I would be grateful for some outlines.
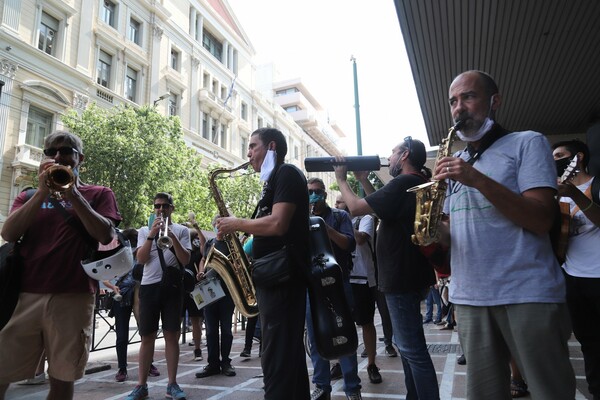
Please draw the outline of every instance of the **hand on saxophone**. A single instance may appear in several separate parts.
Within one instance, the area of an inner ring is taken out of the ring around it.
[[[236,230],[236,223],[239,218],[233,217],[221,217],[216,219],[215,226],[217,230],[217,239],[222,241],[223,235],[234,233]]]
[[[453,157],[442,157],[437,163],[433,178],[435,180],[451,179],[459,182],[467,186],[475,186],[482,174],[461,158]]]

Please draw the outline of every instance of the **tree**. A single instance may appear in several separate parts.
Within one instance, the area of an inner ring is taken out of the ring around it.
[[[348,173],[347,178],[348,183],[350,187],[354,193],[359,193],[360,185],[353,173]],[[371,171],[368,176],[369,180],[376,190],[380,189],[384,186],[383,182]],[[339,185],[335,181],[328,189],[339,191]]]
[[[63,118],[63,122],[70,131],[80,136],[84,144],[85,159],[80,170],[82,181],[110,187],[115,193],[123,221],[122,227],[138,227],[147,224],[147,218],[153,211],[151,200],[156,192],[167,192],[173,195],[175,206],[173,221],[182,222],[187,220],[188,212],[194,212],[199,225],[204,228],[209,228],[212,217],[217,211],[208,186],[207,172],[201,165],[201,155],[185,144],[179,117],[165,117],[158,113],[154,107],[144,106],[139,108],[123,105],[107,110],[92,104],[80,114],[71,109]],[[231,207],[241,215],[245,213],[250,198],[260,191],[256,177],[254,182],[240,188],[233,186],[225,191],[226,195],[239,199]]]

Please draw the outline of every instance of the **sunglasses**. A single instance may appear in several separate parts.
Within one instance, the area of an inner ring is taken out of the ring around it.
[[[43,150],[44,154],[49,157],[54,157],[59,151],[61,155],[66,156],[70,156],[74,154],[75,153],[79,153],[76,149],[68,146],[62,146],[64,147],[56,148],[48,148]]]
[[[171,207],[171,205],[167,203],[163,204],[154,204],[154,208],[157,209],[167,209]]]
[[[316,194],[316,195],[320,195],[324,193],[324,190],[322,189],[309,189],[308,191],[309,195]]]
[[[406,145],[408,151],[411,152],[412,148],[412,136],[408,136],[404,138],[404,141]]]

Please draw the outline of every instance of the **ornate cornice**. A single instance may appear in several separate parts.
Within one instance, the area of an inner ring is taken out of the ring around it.
[[[18,69],[18,65],[6,59],[2,59],[4,60],[0,60],[0,75],[2,75],[6,76],[10,78],[14,78]]]

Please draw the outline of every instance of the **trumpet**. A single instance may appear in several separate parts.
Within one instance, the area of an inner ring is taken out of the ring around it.
[[[159,230],[157,242],[157,247],[158,247],[163,250],[167,250],[173,246],[173,242],[172,240],[168,235],[168,222],[169,218],[167,216],[164,220],[164,231],[162,228]]]
[[[46,171],[46,186],[53,192],[58,193],[62,193],[69,189],[75,182],[76,178],[70,166],[66,166],[58,164],[56,164],[49,167]]]

